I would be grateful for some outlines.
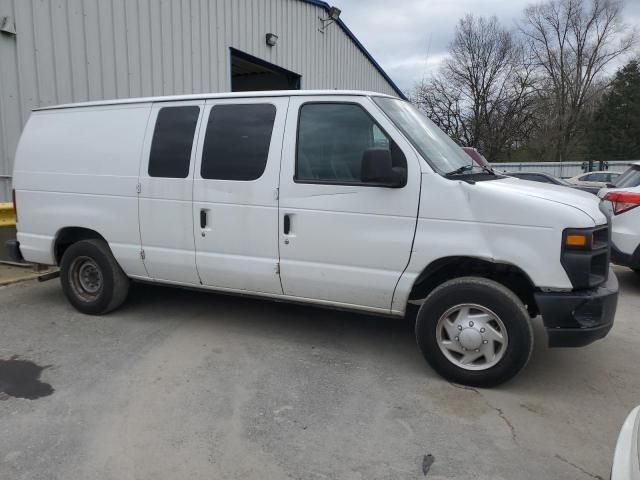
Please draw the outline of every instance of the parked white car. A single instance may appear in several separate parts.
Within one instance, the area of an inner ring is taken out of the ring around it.
[[[612,326],[617,303],[618,281],[609,268],[608,224],[594,196],[569,189],[500,176],[487,167],[474,166],[465,152],[407,101],[375,93],[347,91],[294,91],[182,96],[95,102],[35,110],[26,124],[16,155],[14,181],[18,235],[10,250],[32,262],[60,265],[62,289],[73,306],[87,314],[104,314],[124,303],[131,279],[402,317],[409,302],[422,301],[416,322],[416,337],[423,355],[437,371],[451,381],[478,386],[496,385],[515,375],[528,362],[533,343],[530,316],[542,315],[551,346],[582,346],[605,336]]]
[[[636,208],[640,205],[640,162],[635,162],[617,180],[614,188],[607,188],[599,190],[598,197],[602,198],[601,208],[611,219],[612,251],[611,258],[614,263],[628,267],[640,274],[640,208]]]
[[[621,429],[615,449],[614,457],[611,476],[611,480],[640,480],[640,405],[632,410],[626,419]]]
[[[597,171],[595,172],[586,172],[567,179],[567,182],[576,185],[588,187],[605,187],[609,184],[615,182],[621,172],[607,171]]]

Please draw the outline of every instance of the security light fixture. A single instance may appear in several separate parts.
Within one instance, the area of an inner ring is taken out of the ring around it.
[[[318,29],[321,33],[325,33],[327,27],[333,23],[338,20],[341,13],[340,9],[332,5],[327,12],[327,18],[318,17],[321,22],[322,26]]]
[[[0,32],[10,35],[16,35],[16,30],[15,23],[12,17],[8,16],[3,16],[5,17],[0,17]]]
[[[277,44],[278,36],[272,33],[267,33],[266,36],[266,44],[271,47],[275,46]]]

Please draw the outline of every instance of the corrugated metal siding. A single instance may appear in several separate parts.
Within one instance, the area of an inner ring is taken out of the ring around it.
[[[362,89],[394,94],[394,89],[338,25],[330,25],[324,34],[319,32],[319,16],[326,17],[322,8],[299,0],[0,0],[0,16],[11,16],[16,24],[17,36],[0,33],[0,202],[9,199],[13,159],[20,132],[33,108],[63,103],[105,99],[192,93],[230,91],[230,46],[302,75],[302,89]],[[264,35],[269,32],[279,35],[277,47],[267,47]]]

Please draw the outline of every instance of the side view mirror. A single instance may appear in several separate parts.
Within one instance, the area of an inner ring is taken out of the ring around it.
[[[407,169],[402,167],[393,167],[390,149],[375,147],[366,150],[363,154],[361,165],[361,181],[364,183],[370,183],[392,188],[400,188],[406,185],[407,179]]]

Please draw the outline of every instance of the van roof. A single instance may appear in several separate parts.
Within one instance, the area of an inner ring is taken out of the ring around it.
[[[251,98],[285,96],[317,96],[322,95],[369,96],[379,96],[393,98],[398,98],[383,93],[366,91],[352,90],[278,90],[274,91],[262,91],[196,94],[167,96],[147,97],[107,100],[65,104],[43,107],[34,109],[33,111],[86,107],[105,106],[128,104],[196,100],[239,98]]]

